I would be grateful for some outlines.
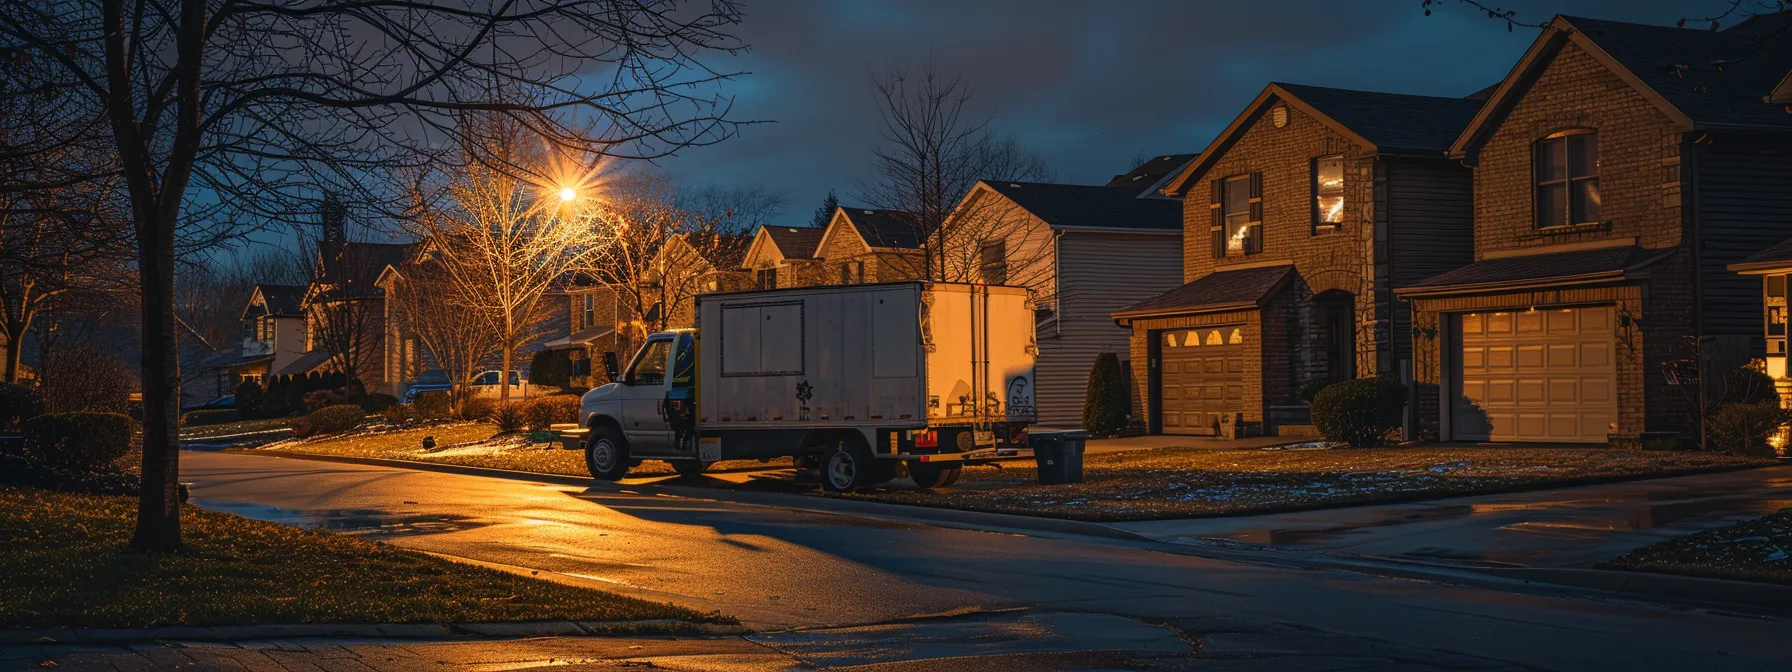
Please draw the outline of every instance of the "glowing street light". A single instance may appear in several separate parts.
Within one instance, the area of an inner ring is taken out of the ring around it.
[[[573,200],[577,197],[577,191],[572,187],[569,186],[563,187],[559,190],[559,197],[562,202],[567,202]]]

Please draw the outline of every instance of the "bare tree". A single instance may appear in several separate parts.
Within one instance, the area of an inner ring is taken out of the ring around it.
[[[1055,236],[1050,228],[1023,208],[989,188],[978,186],[951,213],[945,225],[940,253],[943,271],[940,279],[949,282],[980,282],[1026,287],[1034,304],[1043,308],[1055,305]]]
[[[404,332],[416,337],[429,357],[458,389],[465,389],[482,369],[487,358],[497,350],[496,334],[484,319],[468,319],[493,301],[489,298],[465,295],[467,291],[490,292],[492,287],[457,283],[438,260],[428,259],[405,264],[394,286],[392,313]],[[455,411],[459,411],[460,395],[450,398]]]
[[[1049,181],[1053,176],[1041,158],[1021,147],[1015,139],[994,133],[986,118],[972,118],[966,107],[972,97],[972,86],[959,74],[947,74],[930,64],[914,77],[904,69],[891,69],[873,81],[883,125],[883,146],[874,151],[875,180],[858,186],[858,198],[875,207],[909,213],[922,245],[924,278],[945,279],[944,256],[948,241],[943,231],[953,208],[979,179],[1034,181]]]
[[[735,129],[725,118],[730,104],[707,86],[727,77],[702,65],[699,54],[741,47],[726,32],[740,17],[727,0],[689,8],[669,0],[531,0],[475,4],[382,0],[319,3],[313,0],[43,0],[0,4],[0,50],[8,66],[72,100],[75,120],[105,120],[129,197],[141,293],[144,413],[144,488],[133,545],[141,549],[170,549],[179,546],[177,414],[179,373],[173,295],[177,242],[219,235],[279,219],[322,187],[344,189],[381,184],[366,177],[418,159],[465,110],[482,110],[511,116],[557,144],[591,155],[662,156],[680,147],[719,141]],[[494,94],[500,90],[526,92],[522,100]]]
[[[484,318],[496,335],[502,371],[512,371],[517,348],[543,334],[540,305],[549,289],[575,269],[586,267],[611,243],[615,230],[601,222],[602,198],[551,181],[555,165],[567,163],[556,147],[548,146],[527,127],[501,115],[470,115],[462,122],[465,163],[448,178],[445,203],[415,220],[429,252],[459,288],[458,298],[469,303],[473,314]],[[501,385],[500,402],[509,401],[510,385]]]

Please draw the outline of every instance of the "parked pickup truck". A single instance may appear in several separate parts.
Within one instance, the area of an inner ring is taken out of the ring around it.
[[[993,456],[999,448],[1025,446],[1029,425],[1035,421],[1033,380],[1037,350],[1033,310],[1022,287],[908,282],[711,294],[697,297],[697,327],[651,335],[623,370],[607,359],[613,382],[591,390],[582,397],[579,428],[560,433],[563,448],[584,450],[589,470],[598,479],[614,481],[645,459],[664,460],[682,475],[698,474],[715,461],[794,457],[802,467],[819,469],[824,488],[841,492],[906,475],[924,488],[952,483],[964,463]]]

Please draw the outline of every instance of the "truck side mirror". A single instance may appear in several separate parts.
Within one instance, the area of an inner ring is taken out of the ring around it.
[[[603,352],[603,364],[604,370],[608,379],[613,382],[617,382],[617,378],[619,374],[619,366],[616,352]]]

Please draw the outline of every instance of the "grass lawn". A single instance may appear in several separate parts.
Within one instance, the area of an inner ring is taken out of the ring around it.
[[[1610,568],[1714,578],[1764,582],[1792,585],[1792,509],[1784,509],[1765,517],[1654,544],[1632,552],[1608,564]]]
[[[364,433],[277,442],[254,450],[418,461],[585,477],[589,476],[582,451],[560,449],[557,444],[529,444],[518,435],[496,437],[497,429],[489,423],[452,423],[423,428],[377,433]],[[712,472],[764,469],[788,465],[788,461],[775,462],[770,465],[753,461],[725,461],[710,466]],[[658,461],[648,461],[629,471],[631,477],[670,475],[674,473],[669,465]],[[422,448],[422,438],[433,435],[437,443],[434,450],[427,451]]]
[[[1039,486],[1031,462],[968,468],[953,488],[931,491],[883,489],[852,493],[850,497],[885,502],[1096,521],[1120,521],[1252,514],[1533,489],[1600,479],[1662,476],[1730,467],[1765,466],[1775,461],[1704,453],[1623,451],[1599,448],[1529,448],[1448,446],[1346,450],[1222,450],[1176,447],[1085,456],[1084,484]]]
[[[59,493],[31,488],[0,486],[0,627],[147,627],[171,625],[515,621],[526,620],[627,620],[670,619],[705,622],[733,622],[722,617],[603,592],[527,578],[371,542],[187,507],[182,515],[187,550],[173,554],[137,554],[126,549],[135,515],[135,498]],[[648,626],[649,631],[677,632],[678,626]]]
[[[270,418],[266,419],[249,420],[211,425],[202,425],[180,428],[179,437],[184,440],[223,436],[262,431],[288,429],[292,418]]]

